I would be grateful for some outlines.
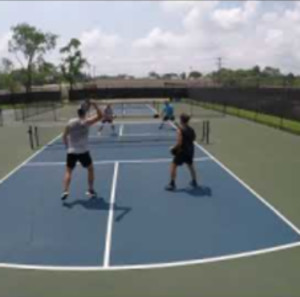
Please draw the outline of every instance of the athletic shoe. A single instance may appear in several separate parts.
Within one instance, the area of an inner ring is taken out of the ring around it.
[[[97,197],[97,193],[93,190],[88,190],[86,193],[87,196],[92,199]]]
[[[165,190],[168,191],[172,191],[176,190],[176,185],[175,184],[171,184],[171,183],[165,187]]]
[[[64,192],[63,192],[61,196],[61,200],[66,200],[68,198],[69,194],[70,193],[66,191]]]
[[[190,185],[194,188],[195,188],[199,187],[197,181],[193,180],[190,182]]]

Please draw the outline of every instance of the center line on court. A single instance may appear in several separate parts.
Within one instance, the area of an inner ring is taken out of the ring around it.
[[[119,136],[123,136],[124,124],[122,124],[121,126],[120,124],[119,135]]]
[[[110,261],[111,243],[112,237],[113,221],[113,217],[114,213],[113,212],[115,203],[116,195],[116,190],[117,182],[119,167],[119,162],[115,162],[113,177],[110,200],[109,209],[109,213],[107,225],[107,230],[106,234],[105,247],[103,265],[105,268],[109,267]]]

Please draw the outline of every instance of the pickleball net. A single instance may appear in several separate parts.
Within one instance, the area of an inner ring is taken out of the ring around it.
[[[176,127],[166,124],[163,129],[159,129],[160,122],[149,124],[155,126],[153,130],[140,133],[135,133],[131,132],[127,133],[120,133],[121,126],[116,125],[115,132],[111,131],[110,127],[105,127],[106,133],[98,133],[98,126],[91,127],[88,139],[88,145],[91,147],[97,146],[108,147],[120,147],[128,145],[141,146],[168,145],[176,144],[177,132]],[[40,148],[46,146],[50,149],[66,149],[61,136],[64,126],[55,126],[35,125],[30,127],[32,132],[28,135],[33,139],[28,142],[30,143],[34,142],[34,149]],[[210,128],[209,121],[200,121],[194,124],[196,127],[197,141],[207,143],[209,142]],[[56,136],[58,136],[54,142],[50,141]],[[125,126],[131,124],[124,123]]]

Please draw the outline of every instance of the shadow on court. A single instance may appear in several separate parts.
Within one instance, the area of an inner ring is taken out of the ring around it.
[[[178,193],[185,193],[196,198],[199,197],[211,197],[212,195],[212,191],[210,187],[204,186],[200,186],[196,188],[188,188],[178,189],[173,192]],[[184,197],[183,195],[182,197]]]
[[[110,204],[103,199],[105,198],[99,197],[91,199],[80,199],[70,202],[64,202],[63,205],[65,207],[71,209],[75,206],[80,206],[86,209],[91,210],[104,210],[108,211],[110,207]],[[117,214],[115,220],[117,222],[121,221],[132,209],[131,207],[121,206],[114,204],[113,209],[116,213]]]

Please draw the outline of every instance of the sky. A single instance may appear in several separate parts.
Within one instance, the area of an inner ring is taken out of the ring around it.
[[[292,1],[0,1],[0,58],[6,57],[15,58],[8,53],[7,44],[11,36],[11,27],[24,22],[34,26],[45,32],[58,34],[57,48],[45,56],[46,60],[56,63],[60,62],[59,48],[63,46],[72,38],[77,38],[81,41],[83,53],[98,75],[105,74],[109,75],[126,74],[137,76],[146,76],[151,70],[160,73],[174,72],[179,73],[194,70],[206,73],[217,69],[217,57],[222,57],[222,66],[233,69],[248,68],[258,65],[262,67],[268,66],[279,67],[284,73],[293,72],[300,75],[300,2]]]

